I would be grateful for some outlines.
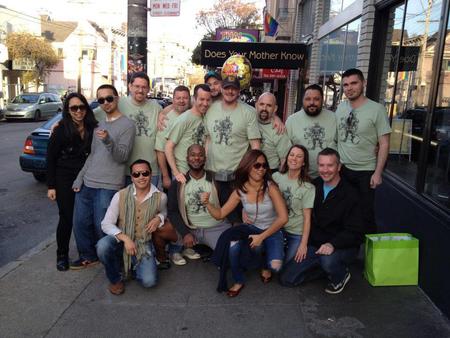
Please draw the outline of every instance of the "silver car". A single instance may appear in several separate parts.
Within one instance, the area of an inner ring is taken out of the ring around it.
[[[31,119],[38,121],[43,118],[47,119],[62,111],[63,107],[62,101],[58,95],[51,93],[24,93],[17,96],[6,106],[5,115],[6,120],[19,119]]]

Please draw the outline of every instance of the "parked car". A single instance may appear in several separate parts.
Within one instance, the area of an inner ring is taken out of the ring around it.
[[[43,117],[47,119],[62,111],[63,107],[62,101],[58,95],[51,93],[24,93],[15,97],[10,103],[6,105],[5,114],[6,120],[19,119],[32,119],[39,122]]]
[[[89,105],[91,109],[92,110],[93,110],[99,106],[100,105],[98,101],[96,100],[98,99],[96,99],[92,100],[89,104]]]
[[[46,157],[47,155],[47,148],[49,141],[51,128],[54,124],[62,119],[62,114],[59,113],[47,121],[40,127],[36,129],[26,138],[22,153],[19,159],[21,169],[26,172],[31,172],[36,180],[42,182],[46,181],[47,165]]]

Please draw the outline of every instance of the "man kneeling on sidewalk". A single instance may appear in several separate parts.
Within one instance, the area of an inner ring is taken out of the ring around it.
[[[101,224],[103,232],[107,235],[97,243],[97,255],[105,267],[107,277],[110,282],[109,291],[116,295],[122,294],[124,290],[124,280],[131,276],[136,278],[142,286],[147,288],[156,285],[157,279],[157,267],[152,240],[152,234],[156,236],[164,231],[164,223],[167,213],[166,207],[167,203],[167,196],[151,184],[152,173],[150,163],[144,160],[140,159],[132,163],[130,167],[132,184],[116,193],[113,198],[104,218]],[[176,240],[176,234],[172,227],[173,236]]]
[[[315,279],[320,274],[326,273],[330,281],[324,292],[331,294],[337,294],[343,291],[350,278],[348,266],[356,257],[363,238],[363,223],[358,202],[358,197],[357,193],[350,184],[340,177],[341,166],[338,152],[330,148],[324,148],[318,155],[317,161],[320,178],[316,183],[316,192],[312,216],[309,244],[306,258],[300,261],[293,259],[285,265],[280,276],[280,283],[286,286],[296,286],[307,280]]]

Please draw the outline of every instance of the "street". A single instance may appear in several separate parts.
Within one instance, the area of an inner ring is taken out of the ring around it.
[[[23,172],[20,168],[19,159],[25,140],[29,133],[45,122],[40,122],[0,122],[0,159],[0,168],[2,174],[0,178],[0,267],[16,259],[49,237],[55,232],[57,223],[57,204],[49,201],[46,196],[46,185],[35,180],[32,174]]]

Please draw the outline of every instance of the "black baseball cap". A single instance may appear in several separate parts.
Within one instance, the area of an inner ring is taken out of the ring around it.
[[[207,72],[204,77],[204,82],[206,83],[210,77],[215,78],[219,80],[220,81],[222,81],[222,77],[221,76],[218,72],[211,70]]]
[[[226,88],[231,86],[235,88],[240,90],[240,83],[237,77],[235,76],[228,76],[223,80],[222,84],[222,88]]]

